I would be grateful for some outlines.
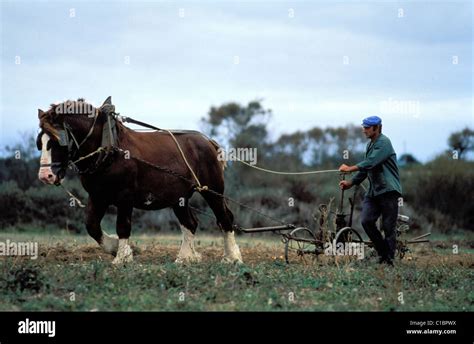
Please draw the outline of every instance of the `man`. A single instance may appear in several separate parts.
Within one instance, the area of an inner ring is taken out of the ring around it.
[[[382,134],[382,120],[377,116],[372,116],[364,119],[362,125],[365,136],[370,139],[366,149],[365,160],[353,166],[342,164],[338,170],[342,172],[359,172],[350,180],[344,180],[339,183],[341,189],[349,189],[354,185],[358,185],[368,177],[369,187],[364,199],[361,217],[362,225],[380,257],[380,263],[393,264],[396,246],[396,223],[398,215],[398,200],[402,193],[397,163],[396,154],[388,137]],[[377,228],[376,221],[382,215],[382,227],[385,238]]]

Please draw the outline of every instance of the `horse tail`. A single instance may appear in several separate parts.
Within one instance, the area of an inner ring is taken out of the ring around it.
[[[209,141],[217,152],[217,156],[218,160],[221,165],[223,172],[227,166],[227,163],[225,159],[219,159],[219,156],[223,150],[223,148],[214,140],[210,138],[208,138]]]

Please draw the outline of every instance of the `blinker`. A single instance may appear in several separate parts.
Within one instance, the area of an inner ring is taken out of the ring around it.
[[[58,133],[59,139],[58,141],[60,146],[68,146],[68,138],[66,130],[59,130]]]

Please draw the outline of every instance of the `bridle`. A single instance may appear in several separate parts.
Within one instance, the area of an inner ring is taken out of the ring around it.
[[[80,150],[80,149],[93,133],[97,120],[99,116],[99,112],[95,112],[93,122],[84,138],[80,143],[74,134],[70,125],[64,119],[63,124],[63,129],[58,130],[58,141],[59,145],[63,147],[67,147],[67,159],[66,163],[67,167],[71,166],[80,172],[74,162]],[[58,176],[58,179],[62,179],[65,173],[62,168],[65,166],[64,162],[52,162],[47,164],[40,164],[40,168],[43,167],[51,167],[54,174]]]
[[[74,160],[74,156],[78,153],[81,147],[87,140],[92,135],[100,110],[95,112],[94,120],[85,138],[79,144],[69,124],[63,120],[63,129],[58,131],[59,145],[68,147],[68,158],[67,163],[69,167],[73,167],[79,174],[92,174],[112,161],[109,157],[115,158],[117,153],[130,153],[120,148],[118,144],[119,143],[116,126],[116,122],[125,122],[132,123],[155,130],[167,132],[171,137],[175,143],[179,152],[195,181],[195,189],[200,192],[209,189],[207,185],[202,185],[193,169],[189,163],[178,141],[172,131],[168,129],[161,129],[152,125],[139,121],[129,117],[122,116],[115,112],[115,108],[112,104],[104,104],[101,109],[108,106],[113,109],[110,111],[103,110],[107,117],[102,132],[102,142],[100,147],[94,151],[86,155]],[[132,157],[137,160],[159,170],[161,170],[176,176],[189,182],[187,178],[169,169],[153,164],[138,157]],[[88,167],[84,170],[80,170],[75,164],[96,155],[98,155],[93,165]],[[52,163],[50,164],[44,164],[40,167],[54,167],[59,166],[59,171],[63,167],[63,163],[59,162]],[[73,148],[74,143],[78,149],[73,152]],[[72,140],[68,139],[70,135]],[[59,181],[56,184],[61,185]]]
[[[59,130],[59,145],[68,147],[68,164],[74,160],[80,149],[92,134],[99,115],[96,111],[93,122],[89,129],[87,134],[81,142],[79,143],[74,134],[70,125],[65,121],[63,123],[64,130]],[[77,149],[73,150],[74,144]],[[71,136],[72,140],[69,139]]]

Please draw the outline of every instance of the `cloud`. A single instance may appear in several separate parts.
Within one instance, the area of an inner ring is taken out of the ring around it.
[[[199,119],[206,114],[210,106],[234,100],[245,104],[252,99],[264,98],[264,105],[274,110],[272,128],[274,133],[327,125],[358,123],[364,114],[381,113],[394,124],[404,116],[382,112],[380,103],[389,99],[419,102],[420,116],[414,120],[445,138],[452,130],[448,118],[455,118],[456,124],[472,124],[472,26],[470,6],[465,3],[319,3],[299,2],[217,3],[201,2],[181,5],[172,3],[125,2],[100,4],[84,2],[74,4],[76,17],[69,17],[71,4],[46,3],[2,3],[4,50],[2,56],[2,144],[11,139],[11,133],[36,126],[36,109],[57,100],[82,97],[97,103],[112,95],[119,111],[163,127],[182,128],[186,127],[197,128]],[[422,145],[420,155],[427,156],[438,146]],[[16,55],[21,55],[22,65],[14,65]],[[398,8],[404,8],[404,18],[398,18]],[[184,18],[178,17],[181,6],[185,9]],[[294,18],[288,16],[290,8],[294,10]],[[396,134],[403,138],[403,130],[397,130]],[[453,64],[453,56],[457,56],[457,64]]]

